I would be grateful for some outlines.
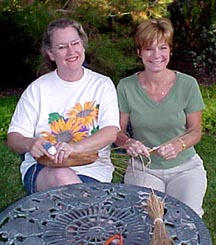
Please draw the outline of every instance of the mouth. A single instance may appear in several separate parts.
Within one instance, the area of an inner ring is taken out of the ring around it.
[[[65,60],[68,62],[74,62],[78,60],[78,56],[74,57],[70,57]]]
[[[150,63],[152,64],[159,65],[164,63],[164,60],[159,60],[161,61],[151,61]]]

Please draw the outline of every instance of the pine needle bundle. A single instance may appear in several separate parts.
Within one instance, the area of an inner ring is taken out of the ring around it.
[[[164,201],[161,201],[156,195],[153,191],[152,192],[150,195],[148,201],[147,199],[148,214],[150,217],[154,222],[154,229],[151,242],[150,241],[150,245],[172,245],[173,243],[171,239],[169,237],[168,233],[167,233],[165,225],[163,221],[164,211]]]

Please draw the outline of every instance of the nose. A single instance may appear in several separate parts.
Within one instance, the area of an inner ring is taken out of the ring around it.
[[[158,57],[160,55],[160,51],[159,48],[155,48],[153,51],[153,55],[154,57]]]
[[[68,43],[68,49],[67,50],[71,51],[72,50],[73,51],[75,47],[74,46],[72,43]]]

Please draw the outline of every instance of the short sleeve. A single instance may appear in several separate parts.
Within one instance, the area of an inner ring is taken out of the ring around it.
[[[195,78],[191,84],[191,85],[187,102],[187,105],[185,109],[185,113],[187,114],[198,111],[203,110],[205,107],[201,92],[198,84]]]
[[[119,123],[119,114],[117,96],[116,89],[113,83],[109,78],[104,85],[103,87],[103,91],[101,93],[101,98],[102,98],[100,102],[101,104],[99,111],[99,120],[100,128],[102,128],[108,126],[115,126],[119,128],[120,128]]]
[[[124,80],[120,80],[120,81],[117,87],[118,103],[119,107],[119,111],[122,112],[128,113],[130,112],[128,103],[126,102],[128,101],[127,98],[125,88]]]
[[[33,137],[35,132],[35,127],[37,119],[38,113],[38,107],[39,109],[38,101],[35,95],[32,91],[32,87],[28,87],[24,92],[18,102],[15,110],[13,115],[8,129],[8,133],[13,132],[17,132],[21,134],[26,137]]]

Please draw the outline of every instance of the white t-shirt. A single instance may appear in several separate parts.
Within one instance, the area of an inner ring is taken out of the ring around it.
[[[67,82],[63,80],[58,76],[56,71],[48,73],[40,77],[28,86],[22,95],[18,103],[9,126],[8,133],[13,132],[17,132],[26,137],[40,137],[42,134],[48,140],[55,144],[58,140],[68,142],[72,140],[77,141],[94,133],[94,132],[107,126],[115,126],[119,128],[119,115],[116,91],[115,87],[110,78],[101,74],[92,71],[84,67],[84,75],[80,80],[73,82]],[[114,169],[110,159],[110,145],[99,150],[99,159],[90,165],[72,167],[77,174],[82,174],[96,179],[102,182],[110,182],[112,178],[112,174]],[[22,181],[29,167],[37,163],[30,153],[25,153],[25,159],[21,165]]]

